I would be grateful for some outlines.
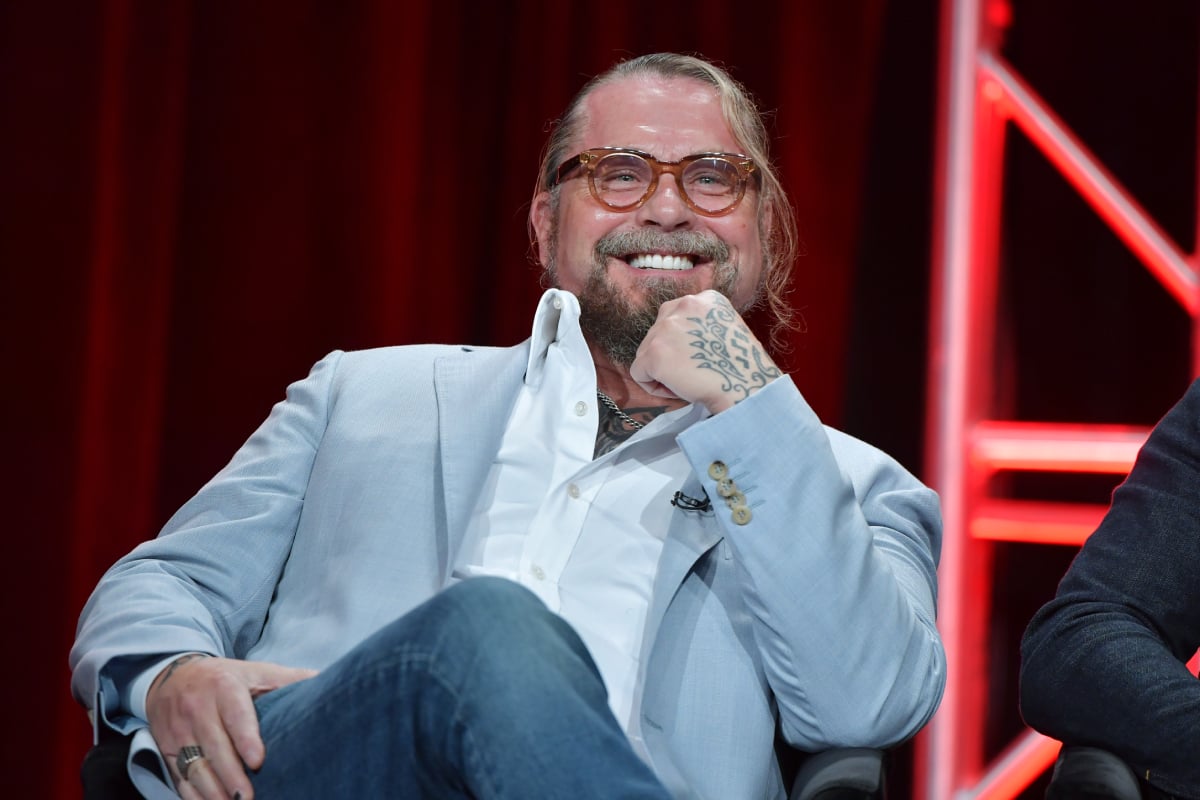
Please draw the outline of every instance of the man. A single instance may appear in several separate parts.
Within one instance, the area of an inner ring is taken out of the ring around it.
[[[1167,795],[1200,799],[1200,682],[1185,666],[1200,645],[1200,381],[1196,381],[1152,431],[1127,479],[1115,490],[1110,508],[1097,530],[1090,536],[1059,585],[1056,596],[1035,615],[1023,638],[1020,696],[1022,714],[1031,726],[1064,742],[1108,749],[1125,761],[1147,785],[1147,796]]]
[[[747,798],[785,795],[773,748],[777,728],[799,749],[892,745],[915,734],[937,707],[944,681],[944,654],[933,622],[940,527],[936,496],[883,453],[821,425],[790,378],[783,375],[738,313],[763,299],[777,311],[795,237],[791,211],[768,160],[766,129],[750,98],[725,72],[699,59],[662,53],[621,64],[585,86],[551,137],[529,219],[551,285],[538,307],[531,340],[515,348],[406,347],[330,355],[297,383],[227,467],[174,516],[158,539],[141,545],[106,574],[84,611],[72,656],[75,696],[94,707],[98,728],[135,732],[134,753],[161,755],[182,797],[314,796]],[[157,790],[138,757],[133,770],[144,792]]]

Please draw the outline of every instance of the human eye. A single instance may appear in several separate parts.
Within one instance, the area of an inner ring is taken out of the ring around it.
[[[594,171],[594,176],[597,188],[602,192],[610,192],[617,193],[635,191],[642,191],[648,186],[650,173],[648,164],[637,156],[625,154],[616,154],[605,157],[598,162]]]
[[[735,190],[739,180],[739,174],[736,166],[723,158],[701,158],[689,165],[685,171],[684,178],[689,193],[718,194],[727,194]]]

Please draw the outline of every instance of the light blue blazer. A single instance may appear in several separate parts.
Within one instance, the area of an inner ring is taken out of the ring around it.
[[[711,512],[678,511],[666,538],[647,618],[639,696],[641,729],[653,766],[676,796],[717,799],[785,797],[772,746],[778,723],[787,741],[804,750],[855,745],[889,746],[911,736],[934,714],[944,686],[945,656],[935,625],[936,564],[941,534],[937,497],[884,453],[821,424],[790,379],[784,377],[735,407],[702,421],[677,438],[693,469],[681,488],[687,496],[714,498]],[[150,657],[188,650],[319,669],[447,585],[477,494],[495,456],[528,359],[528,343],[504,350],[428,345],[331,354],[295,385],[227,466],[174,515],[158,538],[140,545],[106,574],[83,610],[71,658],[74,695],[93,710],[97,725],[128,732],[146,725],[120,708],[118,685]],[[740,525],[720,499],[708,467],[720,460],[747,499],[753,518]]]

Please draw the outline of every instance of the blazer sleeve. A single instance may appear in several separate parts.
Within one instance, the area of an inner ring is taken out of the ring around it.
[[[1062,580],[1055,596],[1032,619],[1023,637],[1020,697],[1022,715],[1031,726],[1062,741],[1108,748],[1131,764],[1139,774],[1170,793],[1200,798],[1200,683],[1184,666],[1200,645],[1200,384],[1199,380],[1153,429],[1128,477],[1114,492],[1111,507],[1097,530],[1089,537]]]
[[[754,634],[770,686],[778,702],[784,736],[793,746],[811,750],[837,746],[891,746],[914,735],[938,707],[945,682],[945,655],[935,623],[936,567],[942,536],[937,495],[880,451],[823,426],[790,379],[785,376],[733,407],[682,433],[679,442],[709,495],[733,551]]]
[[[157,538],[140,544],[105,573],[82,610],[69,660],[72,671],[72,690],[77,700],[95,712],[96,724],[106,723],[126,733],[140,722],[124,718],[119,705],[121,682],[133,679],[139,670],[166,654],[193,651],[240,658],[260,637],[273,591],[290,552],[314,459],[326,425],[333,376],[342,354],[337,351],[316,364],[306,378],[289,386],[285,397],[227,465],[170,519]]]

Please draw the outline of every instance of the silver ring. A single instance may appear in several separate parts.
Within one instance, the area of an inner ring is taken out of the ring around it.
[[[184,781],[188,780],[188,773],[191,765],[205,757],[202,750],[199,745],[188,745],[182,747],[176,757],[176,767],[181,777]]]

